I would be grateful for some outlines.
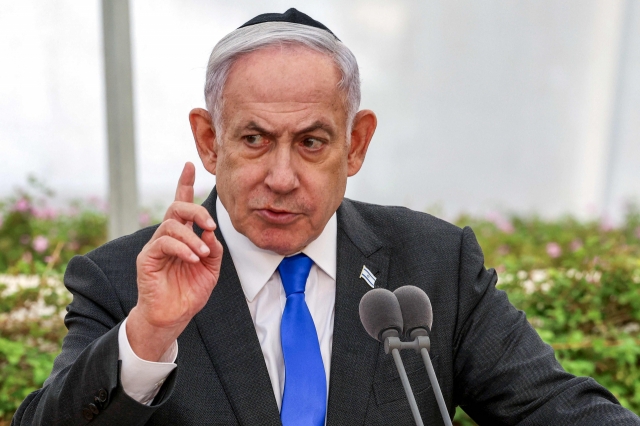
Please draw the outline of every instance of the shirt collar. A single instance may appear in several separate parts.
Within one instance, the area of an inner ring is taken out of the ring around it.
[[[284,257],[274,252],[262,249],[253,244],[249,239],[234,228],[228,213],[218,196],[216,202],[216,210],[219,227],[229,250],[231,256],[246,298],[251,303],[271,277]],[[305,247],[301,252],[312,258],[313,262],[335,281],[336,275],[337,227],[336,213],[334,213],[318,238]]]

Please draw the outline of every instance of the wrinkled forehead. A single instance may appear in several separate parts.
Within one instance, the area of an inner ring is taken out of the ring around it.
[[[243,108],[262,108],[285,112],[303,108],[313,103],[319,107],[345,114],[343,91],[339,87],[341,76],[340,71],[330,56],[306,47],[297,45],[278,45],[268,47],[243,55],[237,59],[230,69],[222,95],[223,105],[223,115],[236,114]]]

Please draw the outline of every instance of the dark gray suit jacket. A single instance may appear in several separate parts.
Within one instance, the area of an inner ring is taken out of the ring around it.
[[[424,288],[432,302],[434,314],[431,357],[450,413],[460,404],[479,424],[534,425],[640,425],[640,419],[618,405],[615,398],[592,379],[575,377],[564,371],[556,361],[552,349],[544,344],[522,314],[510,304],[505,293],[495,289],[496,273],[483,267],[483,255],[470,228],[461,229],[431,216],[403,208],[374,206],[345,199],[337,212],[338,224],[337,283],[327,425],[410,425],[414,422],[391,356],[386,356],[381,345],[366,334],[358,317],[359,300],[371,288],[359,275],[364,264],[377,276],[376,286],[391,289],[410,284]],[[14,425],[71,425],[91,423],[101,425],[279,425],[280,420],[268,373],[247,305],[234,265],[219,230],[215,232],[225,249],[220,278],[205,308],[197,314],[179,338],[178,369],[169,376],[151,406],[140,405],[125,394],[120,386],[117,337],[119,325],[137,302],[136,257],[157,228],[151,227],[109,243],[84,256],[77,256],[69,263],[64,283],[74,296],[65,320],[69,331],[50,377],[42,388],[28,396],[14,417]],[[421,359],[412,351],[402,355],[424,422],[428,425],[443,424]],[[215,216],[215,189],[203,205]],[[88,414],[89,403],[97,414]]]

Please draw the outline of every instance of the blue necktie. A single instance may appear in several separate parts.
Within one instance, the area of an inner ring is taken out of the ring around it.
[[[323,426],[325,421],[327,389],[325,372],[316,329],[305,299],[305,288],[308,275],[313,263],[312,259],[301,253],[294,256],[284,258],[278,267],[281,279],[287,298],[281,324],[281,342],[285,364],[285,385],[281,411],[281,420],[284,426]]]

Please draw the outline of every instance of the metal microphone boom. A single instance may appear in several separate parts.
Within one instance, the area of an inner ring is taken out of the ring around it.
[[[415,398],[413,393],[400,355],[399,350],[395,343],[389,342],[400,342],[399,336],[402,332],[403,328],[403,321],[402,314],[398,300],[394,294],[387,289],[372,289],[363,296],[360,302],[359,309],[360,318],[363,325],[368,334],[375,339],[384,343],[385,351],[387,354],[391,352],[409,403],[414,420],[417,426],[423,426],[423,422],[420,415]]]
[[[413,340],[409,342],[401,342],[399,338],[395,338],[389,339],[389,350],[398,349],[413,349],[420,353],[426,368],[436,399],[441,415],[446,426],[453,426],[429,355],[430,345],[429,334],[433,318],[432,308],[430,300],[425,292],[420,288],[413,286],[404,286],[395,290],[394,294],[399,302],[403,318],[403,328],[405,336]],[[387,345],[385,342],[385,351],[387,351]]]

